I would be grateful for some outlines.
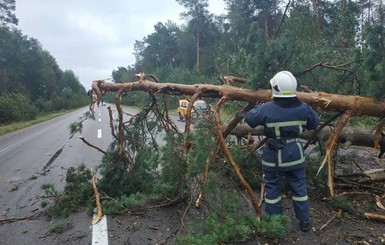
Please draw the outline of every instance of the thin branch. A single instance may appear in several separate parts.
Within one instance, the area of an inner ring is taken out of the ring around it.
[[[317,128],[312,134],[309,139],[304,146],[304,149],[307,149],[310,144],[314,143],[314,141],[317,137],[317,136],[322,130],[322,129],[328,125],[338,117],[342,115],[341,113],[338,113],[336,114]]]
[[[87,141],[85,140],[83,136],[79,136],[80,139],[86,144],[91,147],[96,149],[106,155],[108,153],[98,147],[94,145],[93,145]]]
[[[340,209],[337,214],[336,214],[323,225],[320,227],[319,231],[321,231],[333,221],[334,219],[342,217],[341,216],[341,214],[342,210]]]
[[[360,60],[356,60],[348,62],[343,64],[337,65],[332,65],[327,62],[325,63],[321,62],[313,65],[305,70],[302,74],[309,72],[314,69],[318,67],[320,67],[337,70],[342,71],[344,72],[340,79],[346,75],[346,73],[348,73],[352,75],[354,77],[353,82],[353,86],[357,85],[356,90],[358,86],[358,92],[360,91],[360,87],[358,81],[359,80],[357,75],[352,71],[346,68],[345,67],[353,63],[361,62],[364,60],[362,59],[358,59]]]
[[[115,101],[116,107],[118,114],[118,139],[119,151],[120,153],[124,153],[125,152],[124,141],[124,132],[123,115],[121,103],[121,98],[123,91],[121,90],[119,90],[117,94],[115,96]]]
[[[46,214],[49,210],[50,209],[45,209],[37,213],[32,214],[27,216],[21,217],[5,218],[1,218],[0,221],[0,223],[7,222],[11,222],[23,220],[33,220],[41,216],[42,215]]]
[[[231,132],[239,123],[239,122],[243,120],[245,113],[252,109],[255,105],[255,103],[249,103],[249,104],[240,110],[232,119],[224,130],[223,133],[223,137],[226,138]]]
[[[225,139],[223,136],[222,127],[220,120],[220,112],[223,104],[226,100],[226,97],[222,97],[217,103],[215,110],[214,115],[216,126],[216,131],[219,143],[220,144],[225,155],[229,162],[232,166],[235,172],[240,180],[242,185],[247,191],[253,204],[255,210],[258,218],[260,219],[261,217],[261,210],[257,200],[254,192],[248,183],[244,178],[237,163],[234,160],[226,144]]]
[[[281,27],[282,26],[284,21],[286,17],[287,12],[291,2],[291,0],[289,0],[287,5],[286,6],[285,10],[280,23],[277,29],[277,31],[274,36],[274,39],[276,39],[280,31]]]
[[[343,116],[337,123],[335,128],[329,138],[326,144],[326,154],[324,159],[317,173],[317,175],[318,175],[324,166],[328,163],[328,184],[331,197],[332,196],[334,196],[334,162],[333,155],[332,155],[336,147],[341,133],[344,127],[351,117],[351,111],[346,111]]]
[[[218,149],[213,149],[211,150],[208,158],[206,159],[205,164],[204,174],[203,183],[201,184],[200,193],[198,196],[198,198],[195,203],[196,203],[195,206],[198,207],[199,207],[204,198],[204,190],[202,187],[202,185],[206,185],[208,181],[209,171],[211,163],[215,157],[219,154],[220,147],[216,148]]]
[[[117,137],[115,133],[113,122],[113,120],[112,111],[110,106],[107,107],[109,113],[110,125],[111,133],[114,138],[117,139]]]
[[[335,178],[349,184],[357,186],[359,188],[365,189],[366,190],[371,189],[377,191],[381,193],[383,193],[384,189],[382,188],[378,188],[374,186],[362,184],[361,183],[357,183],[353,181],[348,180],[345,178]]]
[[[224,76],[222,80],[219,81],[224,81],[227,85],[231,85],[232,87],[232,84],[236,82],[239,83],[244,83],[242,84],[246,83],[246,79],[244,78],[237,77],[233,76]]]

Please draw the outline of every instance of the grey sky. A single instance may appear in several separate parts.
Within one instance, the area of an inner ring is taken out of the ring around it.
[[[134,65],[133,46],[136,40],[141,40],[146,36],[154,32],[153,28],[156,23],[170,20],[179,24],[185,22],[180,19],[180,15],[185,9],[174,0],[115,0],[111,1],[93,0],[16,0],[16,15],[19,20],[18,28],[22,30],[23,34],[38,39],[44,49],[51,53],[62,70],[72,69],[86,89],[90,88],[92,80],[110,78],[112,70],[120,66]],[[216,15],[225,12],[224,0],[209,0],[209,10]]]

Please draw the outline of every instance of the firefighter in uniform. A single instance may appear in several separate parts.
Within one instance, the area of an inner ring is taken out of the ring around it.
[[[299,221],[299,227],[301,231],[306,232],[310,230],[311,226],[309,203],[307,193],[306,175],[304,149],[302,144],[297,137],[306,130],[311,130],[316,129],[319,124],[319,118],[317,113],[307,104],[299,100],[296,96],[297,80],[289,71],[280,71],[270,81],[273,96],[273,100],[262,105],[258,105],[248,112],[245,117],[245,121],[249,126],[254,127],[261,124],[264,128],[264,134],[267,138],[267,142],[262,149],[262,161],[263,177],[265,189],[265,196],[264,213],[271,215],[278,215],[283,214],[281,199],[281,178],[285,177],[289,187],[296,217]]]

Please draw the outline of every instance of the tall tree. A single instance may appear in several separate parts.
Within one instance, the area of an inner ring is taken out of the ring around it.
[[[196,68],[199,73],[200,69],[200,59],[201,51],[200,44],[202,34],[207,26],[212,20],[213,15],[209,13],[208,8],[208,0],[177,0],[178,3],[183,6],[188,10],[180,15],[188,20],[190,18],[189,22],[189,26],[195,34],[196,46]]]
[[[137,62],[137,66],[139,65],[141,69],[139,70],[146,70],[147,72],[151,72],[161,66],[166,65],[172,65],[177,63],[178,52],[178,44],[177,42],[178,34],[180,31],[178,27],[174,22],[168,21],[166,24],[159,22],[154,26],[155,32],[150,34],[141,41],[136,41],[135,46],[135,54]]]
[[[67,87],[68,87],[75,93],[85,93],[85,89],[81,83],[80,82],[78,78],[72,70],[65,70],[64,72],[60,72],[61,74],[60,83],[59,88],[62,90]]]
[[[279,21],[280,1],[278,0],[226,0],[230,10],[229,15],[230,22],[233,23],[234,31],[238,32],[243,37],[247,36],[251,30],[250,28],[256,24],[258,25],[259,32],[262,32],[266,42],[267,42],[275,35],[273,35],[277,30],[278,25]]]
[[[176,24],[169,21],[165,24],[161,23],[158,23],[154,26],[155,32],[147,36],[144,40],[146,46],[141,55],[145,58],[144,65],[148,68],[152,69],[157,68],[163,65],[169,65],[175,63],[176,61],[178,51],[177,40],[177,36],[179,29]]]
[[[321,23],[319,11],[319,1],[321,0],[312,0],[311,3],[312,1],[313,14],[314,18],[315,28],[317,35],[320,36],[321,34]]]
[[[264,36],[266,41],[268,41],[273,37],[273,33],[277,31],[278,21],[277,16],[277,12],[280,10],[279,5],[280,0],[254,0],[252,3],[252,8],[254,8],[256,13],[258,13],[256,17],[262,27],[261,29],[264,31]]]
[[[134,47],[134,52],[133,54],[135,58],[135,68],[139,71],[143,72],[145,71],[144,64],[143,50],[144,50],[146,46],[144,41],[135,40]],[[115,81],[117,81],[116,79]]]
[[[385,75],[385,56],[384,52],[385,48],[385,7],[380,2],[375,8],[375,10],[371,18],[365,23],[363,35],[364,43],[363,49],[364,53],[365,63],[365,73],[366,83],[364,87],[365,91],[364,93],[377,98],[384,97],[385,83],[384,79]]]
[[[118,67],[118,69],[117,70],[113,70],[112,74],[112,78],[115,83],[122,83],[126,82],[133,81],[136,79],[135,75],[135,71],[134,67],[128,66],[127,68],[123,67]]]

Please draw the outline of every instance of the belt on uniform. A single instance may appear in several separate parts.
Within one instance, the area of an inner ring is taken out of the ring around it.
[[[276,139],[274,138],[268,138],[267,141],[267,146],[268,144],[269,148],[274,149],[276,150],[285,148],[287,143],[299,142],[299,138],[291,138],[287,139],[281,138]]]
[[[267,145],[269,148],[270,149],[275,150],[277,155],[276,154],[275,165],[276,173],[278,173],[278,167],[279,169],[278,162],[278,158],[279,150],[286,148],[289,143],[299,142],[299,138],[281,138],[277,139],[273,138],[268,138],[267,141]]]
[[[285,139],[283,140],[287,142],[285,143],[299,142],[300,142],[300,139],[298,138],[293,138],[291,139]]]

